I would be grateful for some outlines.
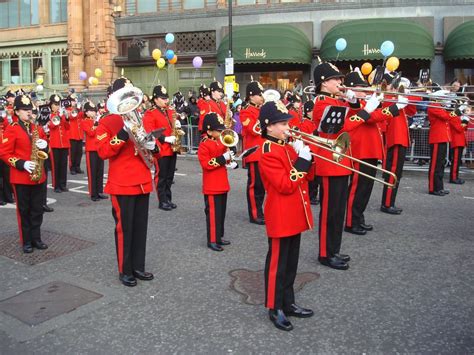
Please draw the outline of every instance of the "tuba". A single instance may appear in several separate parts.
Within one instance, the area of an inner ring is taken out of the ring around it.
[[[154,160],[152,153],[147,149],[145,148],[145,144],[150,141],[155,139],[153,135],[147,134],[143,126],[142,117],[138,111],[136,110],[142,101],[143,93],[139,88],[131,86],[126,86],[111,94],[107,101],[107,107],[110,113],[121,115],[124,122],[124,128],[127,132],[131,140],[135,146],[135,155],[139,155],[150,169],[152,168]]]
[[[39,133],[36,124],[32,131],[32,135],[31,139],[32,145],[32,150],[30,160],[35,163],[35,167],[30,176],[31,181],[36,182],[40,181],[43,174],[44,165],[44,161],[49,158],[46,152],[40,150],[36,145],[39,138]]]

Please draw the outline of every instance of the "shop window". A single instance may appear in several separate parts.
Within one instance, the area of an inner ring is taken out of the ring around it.
[[[51,74],[52,80],[52,84],[55,85],[66,84],[69,82],[68,77],[68,56],[63,53],[59,54],[55,54],[51,56],[51,68],[52,72]]]
[[[193,70],[179,70],[179,79],[182,80],[195,80],[208,79],[212,78],[212,70],[200,70],[202,69],[196,70],[197,69]]]
[[[183,10],[184,9],[186,10],[191,9],[195,9],[204,8],[205,6],[205,0],[183,0],[182,3]]]
[[[1,85],[20,84],[29,84],[33,83],[35,79],[34,74],[35,70],[42,65],[42,58],[38,53],[37,55],[23,55],[21,56],[15,55],[5,58],[1,60]]]
[[[236,5],[239,6],[250,5],[254,5],[256,4],[256,0],[234,0],[236,1]]]
[[[18,0],[2,1],[0,0],[0,28],[8,28],[23,27],[35,25],[39,24],[39,19],[38,12],[39,14],[38,0]]]
[[[474,69],[470,68],[455,68],[454,71],[454,77],[456,78],[463,84],[473,85],[474,83]],[[470,92],[472,91],[470,88],[469,90],[465,90]]]
[[[236,73],[236,80],[240,85],[241,88],[245,88],[248,83],[253,79],[259,81],[265,89],[273,89],[278,90],[281,94],[287,90],[293,91],[295,87],[295,83],[302,82],[303,75],[303,71],[295,70],[293,71],[286,71],[264,72],[254,72]]]
[[[136,3],[138,13],[147,13],[156,12],[157,10],[157,5],[156,1],[150,0],[137,0],[137,5]]]
[[[51,23],[56,23],[67,22],[67,0],[50,0],[50,17]]]

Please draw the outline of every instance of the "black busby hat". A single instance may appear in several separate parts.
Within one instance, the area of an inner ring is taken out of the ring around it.
[[[331,63],[325,62],[326,63],[322,63],[315,67],[313,74],[314,84],[317,88],[321,83],[327,80],[334,78],[342,78],[345,76],[339,70],[336,66]]]
[[[221,116],[216,113],[212,112],[210,112],[204,116],[203,122],[203,126],[204,130],[223,130],[226,128],[224,124],[224,120]]]
[[[349,73],[345,76],[344,83],[346,87],[367,87],[369,86],[360,71],[356,70]]]
[[[78,98],[77,95],[78,94],[72,93],[68,95],[67,98],[70,101],[77,101]]]
[[[221,83],[217,81],[215,81],[211,83],[209,87],[210,87],[210,92],[218,91],[224,93],[223,87]]]
[[[112,85],[109,85],[106,90],[106,94],[108,98],[113,92],[113,90]]]
[[[12,90],[8,90],[6,94],[5,93],[5,98],[13,97],[13,98],[17,96],[15,94]]]
[[[59,95],[55,94],[54,94],[50,96],[49,100],[49,104],[51,105],[53,104],[60,105],[61,99]]]
[[[266,134],[266,128],[270,125],[279,122],[291,120],[292,116],[288,112],[288,110],[282,102],[278,100],[279,101],[268,101],[261,106],[259,116],[260,125],[262,132]]]
[[[86,102],[83,107],[83,110],[84,112],[91,111],[97,112],[97,107],[94,103],[90,102]]]
[[[165,87],[161,85],[154,86],[152,98],[160,98],[165,99],[169,98],[169,96]]]
[[[260,82],[256,81],[253,81],[249,83],[246,88],[246,97],[248,98],[251,96],[256,95],[260,95],[263,93],[264,89]]]
[[[199,96],[203,98],[206,96],[209,96],[210,94],[209,88],[204,84],[201,84],[199,88]]]
[[[115,92],[122,88],[126,86],[133,86],[133,84],[128,78],[122,77],[115,80],[112,85],[112,92]]]
[[[303,110],[304,116],[307,116],[307,114],[313,111],[314,107],[314,102],[312,100],[308,100],[310,101],[305,102],[303,106]]]
[[[28,95],[22,94],[24,95],[17,96],[15,97],[14,104],[13,103],[14,110],[32,110],[33,108],[33,106],[30,97],[26,96]]]
[[[97,107],[97,109],[104,109],[106,107],[104,102],[98,102]]]
[[[296,102],[301,102],[301,98],[295,93],[288,93],[286,97],[287,100],[289,104],[292,104]]]
[[[387,84],[389,84],[390,85],[395,77],[396,76],[396,72],[385,72],[383,76],[383,80],[385,80]]]

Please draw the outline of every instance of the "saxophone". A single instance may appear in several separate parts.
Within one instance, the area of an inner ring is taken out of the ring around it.
[[[31,139],[32,143],[32,150],[30,160],[35,163],[35,167],[30,176],[31,181],[36,182],[40,181],[43,174],[44,165],[44,161],[49,158],[46,152],[42,151],[38,148],[36,144],[39,138],[39,134],[37,126],[35,125],[32,131],[32,135]]]
[[[229,100],[227,107],[226,107],[227,109],[224,121],[224,125],[227,129],[231,129],[233,126],[235,122],[234,123],[233,114],[231,108],[232,104],[232,100]]]
[[[173,152],[177,152],[179,154],[184,153],[185,149],[182,145],[182,138],[185,134],[185,133],[181,128],[177,128],[176,125],[177,115],[176,108],[172,106],[171,105],[172,111],[172,133],[176,138],[175,143],[171,145],[172,149]]]

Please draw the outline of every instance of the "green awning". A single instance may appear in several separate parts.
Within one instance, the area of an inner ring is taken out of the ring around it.
[[[299,29],[290,25],[282,24],[263,24],[261,25],[254,25],[234,27],[232,33],[232,55],[236,64],[257,63],[286,63],[311,64],[312,57],[311,44],[306,35]],[[220,44],[217,54],[217,63],[224,63],[226,57],[228,57],[229,41],[228,35],[226,35]]]
[[[391,56],[395,56],[401,59],[418,59],[431,60],[434,56],[434,45],[432,36],[424,27],[414,22],[407,20],[390,18],[392,19],[366,19],[349,21],[341,23],[329,30],[323,40],[320,50],[320,55],[323,60],[335,60],[338,53],[335,46],[337,39],[344,38],[347,43],[347,47],[339,53],[338,60],[370,60],[383,59],[383,55],[380,52],[380,47],[383,42],[389,40],[393,42],[395,46],[395,50]]]
[[[474,20],[472,20],[464,23],[455,28],[447,37],[444,49],[444,58],[446,61],[455,60],[470,59],[474,59]]]

